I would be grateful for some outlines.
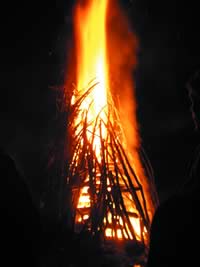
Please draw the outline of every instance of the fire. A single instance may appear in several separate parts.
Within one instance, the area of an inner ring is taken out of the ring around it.
[[[79,95],[83,95],[87,89],[90,82],[95,79],[97,83],[90,95],[83,102],[81,106],[81,110],[88,110],[88,119],[91,123],[88,133],[88,138],[91,138],[91,134],[95,123],[95,120],[100,113],[100,118],[106,122],[106,118],[105,114],[107,106],[107,91],[109,87],[108,72],[108,65],[106,53],[106,16],[108,0],[97,1],[93,0],[88,2],[88,5],[78,4],[76,8],[75,18],[76,46],[78,60],[77,73],[77,87]],[[99,153],[100,140],[97,136],[94,141],[94,145],[96,149],[97,153]],[[103,135],[105,138],[106,132],[105,126],[103,129]]]
[[[147,209],[148,213],[147,217],[153,213],[153,206],[150,195],[150,191],[137,151],[140,142],[137,131],[136,112],[136,107],[132,90],[132,81],[131,74],[134,63],[131,59],[132,47],[130,42],[128,49],[126,42],[120,40],[121,35],[116,43],[116,37],[119,31],[108,34],[108,5],[113,1],[103,0],[89,0],[78,2],[75,9],[74,22],[77,61],[76,76],[77,91],[72,98],[72,105],[83,95],[87,92],[88,88],[92,85],[92,89],[89,93],[83,100],[79,108],[79,114],[76,119],[76,133],[79,134],[84,126],[84,118],[87,118],[87,140],[91,143],[98,162],[94,163],[94,159],[90,162],[93,166],[90,175],[86,175],[84,179],[83,184],[79,191],[79,195],[76,208],[78,210],[75,221],[79,223],[87,222],[90,218],[91,207],[95,201],[95,197],[91,198],[90,188],[89,184],[96,187],[96,199],[99,194],[100,190],[106,186],[106,196],[104,200],[108,203],[108,208],[103,218],[104,228],[103,230],[107,238],[128,239],[134,239],[141,240],[145,239],[147,230],[145,225],[141,226],[141,217],[142,209]],[[133,183],[134,190],[139,192],[142,184],[146,198],[146,207],[143,203],[143,195],[136,192],[134,198],[130,190],[126,189],[131,182],[129,178],[129,174],[122,174],[115,169],[118,164],[122,170],[126,172],[126,168],[140,178]],[[123,111],[118,107],[112,97],[115,94],[112,76],[114,73],[122,85],[120,98]],[[116,197],[112,191],[117,185],[121,188],[122,204],[123,209],[127,210],[128,217],[121,214],[120,208],[113,203],[111,207],[111,202]],[[111,140],[108,129],[109,125],[116,125],[116,118],[120,118],[120,111],[123,122],[114,131],[122,133]],[[126,158],[123,154],[124,149],[113,149],[118,144],[122,144],[130,158],[134,171],[132,171],[132,167],[128,164]],[[101,182],[102,172],[101,164],[109,165],[109,171],[107,171],[105,180]],[[72,164],[76,170],[78,167],[76,160],[81,152],[76,151],[73,157]],[[105,155],[102,151],[104,143],[108,145],[113,142],[113,144],[107,149]],[[114,110],[115,115],[109,117],[109,105]],[[133,204],[136,197],[136,202],[141,202],[141,208],[138,208],[139,203]],[[80,142],[81,147],[85,146],[83,138]],[[119,163],[121,157],[125,157],[122,161],[127,163]],[[85,157],[90,156],[91,151],[86,153]],[[126,73],[123,66],[125,59]],[[96,206],[100,211],[101,209],[96,202]],[[112,153],[119,155],[117,159]],[[114,172],[118,178],[114,180]],[[96,173],[96,178],[93,177],[93,172]],[[99,225],[97,230],[102,230]],[[119,210],[112,213],[111,210]],[[115,223],[115,231],[112,225],[113,225]],[[112,9],[119,12],[119,9]],[[79,150],[83,152],[83,147]],[[134,230],[130,230],[130,225]],[[113,40],[109,39],[113,36]],[[126,113],[124,117],[122,113]],[[129,119],[132,115],[133,119]]]

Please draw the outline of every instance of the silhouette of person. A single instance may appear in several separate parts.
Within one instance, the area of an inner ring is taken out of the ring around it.
[[[150,238],[150,245],[147,263],[147,267],[168,267],[199,266],[196,263],[199,253],[199,247],[198,243],[199,239],[199,231],[200,221],[198,213],[199,213],[199,194],[200,192],[198,182],[200,175],[200,144],[197,148],[191,161],[190,171],[187,180],[180,191],[167,199],[167,200],[160,204],[154,215],[151,227]],[[196,128],[199,132],[200,119],[200,74],[197,72],[188,83],[188,90],[191,103],[192,118],[193,118]]]
[[[0,150],[0,177],[1,181],[0,192],[0,204],[1,218],[0,223],[1,261],[6,266],[12,266],[16,265],[23,266],[38,266],[39,256],[40,232],[40,219],[39,214],[33,204],[31,196],[27,186],[16,167],[14,160],[1,149]]]

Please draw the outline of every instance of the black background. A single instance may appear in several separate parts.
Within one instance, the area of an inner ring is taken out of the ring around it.
[[[191,76],[199,69],[200,57],[198,36],[199,32],[199,17],[197,3],[193,1],[182,3],[175,1],[140,0],[130,1],[121,1],[123,7],[131,13],[130,17],[133,28],[139,38],[140,48],[138,55],[138,66],[135,74],[136,90],[138,105],[138,118],[143,145],[154,170],[156,184],[160,199],[164,199],[179,188],[185,178],[190,160],[198,141],[190,111],[190,102],[186,85]],[[65,64],[67,56],[66,41],[70,37],[71,23],[71,10],[75,1],[59,0],[45,2],[37,1],[9,1],[1,7],[1,65],[0,100],[1,112],[0,119],[1,123],[0,144],[12,155],[30,187],[34,199],[37,204],[45,188],[45,173],[48,157],[49,145],[53,140],[56,134],[55,123],[56,106],[54,95],[49,86],[62,82],[65,71]]]

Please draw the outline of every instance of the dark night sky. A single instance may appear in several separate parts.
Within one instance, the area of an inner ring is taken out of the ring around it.
[[[174,191],[183,180],[190,159],[197,142],[197,138],[189,109],[190,103],[187,95],[186,84],[191,75],[200,68],[200,57],[198,35],[198,21],[199,17],[197,3],[193,1],[184,4],[177,1],[139,0],[128,1],[123,1],[126,8],[131,3],[133,25],[140,41],[140,50],[138,56],[138,67],[136,73],[136,83],[138,103],[138,117],[143,144],[153,167],[158,191],[162,200]],[[48,151],[48,144],[52,139],[54,130],[55,100],[51,91],[48,86],[54,84],[62,79],[66,55],[65,42],[70,29],[70,9],[74,1],[55,0],[43,5],[38,0],[34,1],[19,1],[6,4],[3,8],[1,39],[1,91],[0,104],[2,111],[0,117],[1,122],[0,145],[4,147],[12,154],[21,170],[24,174],[32,190],[35,199],[39,198],[43,188],[43,177]]]

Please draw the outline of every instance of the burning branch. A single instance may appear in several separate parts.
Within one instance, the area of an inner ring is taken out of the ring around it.
[[[119,239],[138,240],[146,243],[148,238],[147,233],[150,227],[150,221],[147,209],[145,196],[142,185],[134,169],[134,164],[129,159],[127,153],[125,153],[125,144],[124,137],[117,112],[111,100],[107,110],[102,109],[95,119],[95,122],[91,122],[88,117],[89,110],[92,106],[92,102],[86,111],[80,109],[82,103],[92,92],[97,84],[95,83],[87,89],[84,95],[77,99],[76,103],[70,104],[67,108],[69,114],[67,135],[68,145],[68,157],[65,168],[66,172],[66,186],[70,189],[72,196],[70,205],[73,211],[71,215],[71,223],[75,231],[80,232],[86,230],[90,231],[92,235],[101,235],[105,238],[112,239]],[[97,154],[95,137],[100,140],[100,146]],[[106,122],[102,119],[101,112],[106,116]],[[102,133],[104,128],[106,128],[106,137]],[[93,130],[91,133],[91,124],[93,123]],[[76,118],[81,116],[81,122]]]

